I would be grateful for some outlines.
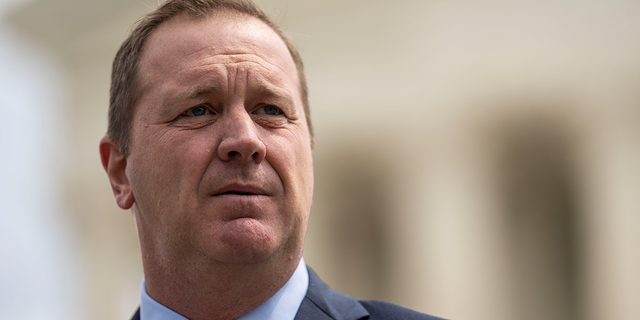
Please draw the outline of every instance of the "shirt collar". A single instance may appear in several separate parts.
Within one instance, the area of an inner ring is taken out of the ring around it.
[[[304,260],[305,259],[301,259],[294,273],[285,285],[275,294],[261,305],[237,319],[239,320],[293,320],[307,291],[309,283],[309,277]],[[188,319],[159,303],[149,296],[146,291],[145,280],[143,279],[141,286],[140,320],[188,320]]]

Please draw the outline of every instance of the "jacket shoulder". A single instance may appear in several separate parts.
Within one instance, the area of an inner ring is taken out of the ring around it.
[[[130,320],[139,320],[140,318],[140,308],[138,308],[132,317],[132,319]]]
[[[370,315],[369,320],[390,320],[394,319],[415,320],[443,320],[442,318],[438,318],[409,309],[401,306],[386,302],[369,300],[359,300],[360,304],[368,311]]]

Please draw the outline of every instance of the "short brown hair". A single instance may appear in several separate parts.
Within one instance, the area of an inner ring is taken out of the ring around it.
[[[131,137],[131,128],[136,104],[141,95],[138,71],[142,49],[147,38],[159,25],[173,17],[184,14],[196,19],[206,18],[217,12],[228,11],[249,15],[260,20],[276,32],[286,45],[296,66],[299,79],[300,92],[312,145],[313,143],[313,135],[308,98],[308,92],[302,59],[294,44],[284,32],[278,28],[258,6],[249,0],[168,0],[153,11],[142,17],[135,25],[131,33],[123,43],[117,53],[113,62],[108,121],[108,134],[118,147],[124,156],[128,156]]]

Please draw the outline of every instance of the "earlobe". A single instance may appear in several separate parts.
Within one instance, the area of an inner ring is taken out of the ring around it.
[[[126,173],[127,160],[120,150],[107,134],[100,141],[99,149],[102,163],[110,182],[115,199],[119,207],[126,210],[130,209],[135,201],[129,180],[129,179]]]

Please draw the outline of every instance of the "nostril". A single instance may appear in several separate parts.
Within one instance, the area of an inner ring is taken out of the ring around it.
[[[222,161],[242,161],[240,162],[251,161],[257,163],[261,162],[265,158],[266,149],[263,143],[255,137],[251,136],[246,137],[242,136],[238,137],[233,136],[233,137],[224,138],[220,143],[218,147],[218,155]]]

